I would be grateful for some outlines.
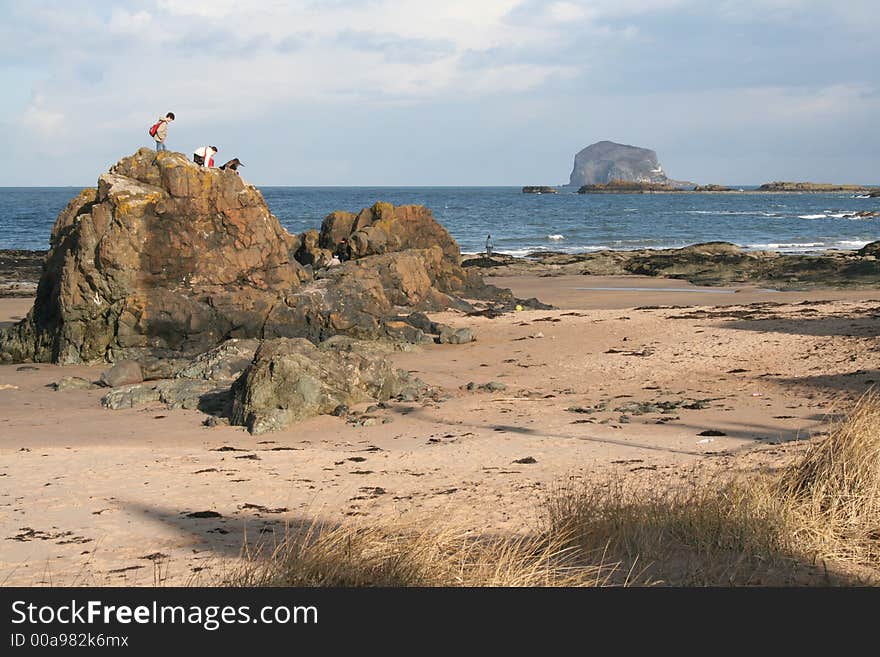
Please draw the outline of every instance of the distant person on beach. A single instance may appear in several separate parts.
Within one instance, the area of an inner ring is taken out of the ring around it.
[[[238,166],[246,166],[240,162],[239,158],[233,158],[233,159],[225,163],[219,167],[222,170],[226,170],[228,169],[238,173]]]
[[[167,151],[165,141],[167,134],[168,124],[175,120],[175,115],[173,112],[169,112],[164,116],[159,118],[155,124],[150,128],[149,133],[154,139],[156,143],[156,151]]]
[[[214,167],[214,161],[213,156],[218,152],[218,148],[215,146],[204,146],[197,148],[193,155],[193,161],[197,164],[208,167]]]
[[[487,235],[486,246],[486,257],[491,258],[493,254],[493,244],[492,240],[491,235]]]

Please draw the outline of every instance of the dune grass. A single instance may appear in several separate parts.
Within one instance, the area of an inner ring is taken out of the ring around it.
[[[855,562],[866,566],[880,568],[880,397],[874,392],[860,401],[845,420],[838,425],[827,439],[811,445],[804,457],[785,470],[775,483],[775,492],[788,502],[792,516],[792,536],[798,543],[807,545],[821,558]]]
[[[349,587],[368,586],[391,587],[418,586],[578,586],[604,584],[609,573],[602,568],[577,562],[572,548],[557,540],[549,540],[545,537],[491,537],[454,529],[427,529],[415,532],[411,527],[371,527],[353,524],[336,526],[314,524],[300,530],[288,532],[283,541],[268,554],[256,557],[227,577],[225,584],[235,586],[318,586]]]
[[[847,417],[832,428],[828,436],[809,445],[804,454],[778,472],[696,482],[678,489],[651,490],[624,483],[601,486],[588,484],[556,491],[548,503],[549,534],[569,534],[582,556],[599,555],[633,569],[640,563],[641,582],[677,585],[763,585],[871,583],[880,569],[880,399],[873,392],[858,402]]]
[[[798,459],[778,472],[697,481],[675,489],[650,489],[651,481],[581,482],[554,489],[544,507],[544,527],[527,537],[484,536],[452,529],[313,525],[287,534],[269,554],[264,551],[225,579],[232,586],[560,586],[647,585],[695,586],[872,584],[880,570],[880,398],[872,394],[865,397],[825,438],[812,443]]]

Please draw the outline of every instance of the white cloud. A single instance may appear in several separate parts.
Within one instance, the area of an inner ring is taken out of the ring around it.
[[[576,20],[586,16],[586,12],[584,8],[575,2],[553,2],[549,8],[549,13],[555,21],[563,21],[561,22]]]
[[[62,130],[65,120],[65,116],[63,112],[47,107],[47,100],[41,95],[35,95],[24,111],[21,117],[21,124],[26,128],[33,131],[41,138],[47,140],[56,139],[62,134]]]
[[[28,89],[5,107],[31,148],[43,145],[76,154],[94,150],[96,130],[110,151],[144,138],[147,127],[158,114],[173,109],[179,116],[173,134],[183,142],[196,142],[244,125],[253,137],[270,143],[280,133],[321,133],[324,112],[350,118],[352,127],[392,112],[415,125],[439,105],[456,106],[472,124],[495,128],[500,121],[487,110],[521,116],[517,134],[529,133],[529,120],[567,136],[588,126],[599,131],[625,114],[627,122],[688,137],[694,125],[710,135],[724,116],[725,129],[749,131],[756,126],[839,121],[877,109],[875,100],[866,98],[880,81],[860,64],[876,60],[875,42],[861,38],[858,53],[848,38],[867,29],[877,0],[718,0],[458,0],[263,0],[133,0],[106,6],[72,0],[53,5],[21,3],[10,20],[0,25],[0,54],[29,76]],[[820,35],[826,21],[836,32],[820,54],[814,41],[798,44],[801,34]],[[744,35],[727,52],[713,35]],[[283,116],[311,116],[310,125],[286,124]],[[840,44],[832,64],[825,54],[834,44]],[[798,32],[798,25],[811,21],[811,32]],[[705,25],[710,36],[690,30]],[[603,107],[602,123],[594,118]]]
[[[158,4],[159,8],[173,15],[182,16],[195,16],[205,18],[221,18],[229,16],[242,3],[236,0],[159,0]],[[243,4],[254,6],[256,2],[246,2]]]
[[[98,18],[73,6],[58,11],[76,16],[75,26],[90,25],[89,38],[63,28],[63,16],[55,15],[55,39],[58,49],[50,77],[40,85],[44,105],[30,106],[21,120],[45,136],[60,119],[46,107],[62,107],[82,117],[100,113],[108,130],[130,117],[133,109],[171,103],[193,121],[247,120],[289,103],[311,103],[345,99],[371,104],[428,100],[448,93],[463,98],[534,88],[552,76],[572,76],[572,67],[528,62],[494,67],[488,64],[477,70],[464,62],[465,54],[544,43],[553,36],[548,28],[510,24],[505,18],[522,0],[450,0],[442,5],[415,0],[377,0],[373,2],[247,2],[159,0],[152,13],[145,8],[114,8],[103,29],[95,29]],[[102,69],[101,83],[85,95],[74,63],[91,62]],[[573,3],[558,3],[565,12],[572,12]],[[236,102],[219,102],[233,94]],[[358,43],[359,35],[373,36]]]
[[[145,11],[131,12],[118,8],[114,8],[107,26],[109,30],[117,34],[130,35],[141,33],[152,28],[153,21],[151,14]]]
[[[880,98],[875,95],[875,89],[867,85],[835,84],[815,89],[793,89],[782,87],[769,87],[749,90],[744,94],[743,103],[753,106],[775,121],[788,122],[820,121],[824,122],[840,120],[858,113],[877,113],[880,108]]]

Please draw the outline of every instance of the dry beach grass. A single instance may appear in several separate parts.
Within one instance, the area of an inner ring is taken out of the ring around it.
[[[223,584],[235,586],[316,586],[339,587],[364,586],[392,587],[411,586],[577,586],[606,583],[611,569],[578,563],[574,550],[562,540],[545,537],[485,537],[470,531],[428,526],[375,527],[356,524],[329,527],[316,524],[298,531],[292,532],[266,556],[253,558],[243,565],[238,565],[225,575]]]
[[[471,532],[431,527],[380,527],[357,524],[326,526],[315,524],[290,533],[266,556],[257,556],[227,575],[224,583],[235,586],[566,586],[643,585],[701,586],[855,584],[876,583],[880,560],[880,397],[870,393],[823,439],[809,446],[803,455],[779,471],[748,478],[717,477],[672,489],[656,489],[622,480],[562,485],[551,493],[545,506],[544,528],[528,537],[484,537]]]

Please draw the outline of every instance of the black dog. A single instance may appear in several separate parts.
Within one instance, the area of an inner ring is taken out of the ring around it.
[[[237,172],[239,166],[244,166],[237,157],[232,159],[219,167],[222,171],[223,170],[229,169]]]

